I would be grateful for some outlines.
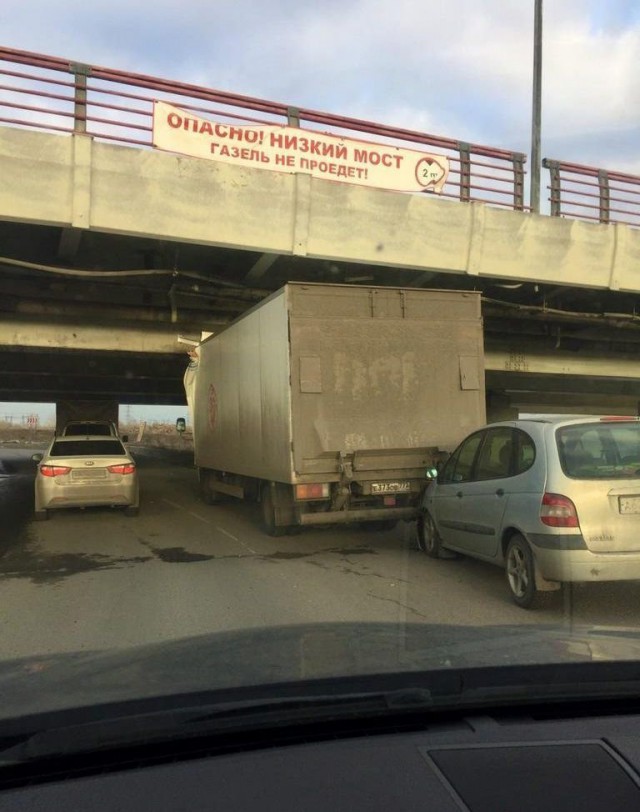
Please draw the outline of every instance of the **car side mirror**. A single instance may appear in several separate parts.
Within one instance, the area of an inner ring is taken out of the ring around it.
[[[178,418],[176,421],[176,431],[181,434],[186,431],[186,422],[185,418]]]
[[[437,467],[426,469],[425,474],[425,478],[429,481],[433,481],[437,480],[438,474],[439,473]]]
[[[38,463],[43,459],[44,455],[41,453],[37,453],[32,455],[31,460],[37,463]]]
[[[129,435],[126,434],[122,436],[122,440],[124,443],[128,443],[129,441]]]

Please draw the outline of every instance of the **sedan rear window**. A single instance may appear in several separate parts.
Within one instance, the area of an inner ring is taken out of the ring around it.
[[[559,456],[563,470],[568,476],[579,479],[619,479],[640,478],[640,422],[601,421],[597,423],[580,424],[561,428],[556,433]]]
[[[126,452],[122,444],[119,440],[84,440],[57,441],[53,445],[50,452],[50,456],[55,457],[90,456],[94,457],[99,456],[125,456]]]

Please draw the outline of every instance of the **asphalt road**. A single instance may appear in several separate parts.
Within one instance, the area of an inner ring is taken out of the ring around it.
[[[127,518],[119,511],[104,508],[55,512],[49,522],[32,522],[34,466],[29,457],[36,450],[0,446],[0,659],[66,651],[111,649],[217,631],[304,622],[341,621],[435,622],[460,625],[578,623],[638,627],[640,623],[640,582],[577,586],[569,593],[553,593],[541,610],[526,612],[512,604],[501,569],[468,559],[432,561],[416,549],[414,524],[401,523],[392,531],[376,532],[347,528],[308,529],[297,535],[273,539],[261,532],[257,506],[234,501],[210,507],[199,501],[195,471],[185,456],[146,450],[136,452],[141,478],[141,507],[139,517]]]

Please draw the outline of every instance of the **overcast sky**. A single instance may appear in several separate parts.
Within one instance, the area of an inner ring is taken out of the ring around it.
[[[183,81],[293,105],[348,115],[464,140],[530,153],[534,0],[252,0],[10,0],[0,0],[0,41],[4,46]],[[544,0],[542,156],[640,174],[640,0]]]
[[[0,7],[1,44],[124,70],[146,73],[301,106],[365,118],[474,142],[530,153],[533,0],[171,0],[2,0]],[[544,0],[543,156],[625,171],[640,172],[640,0]]]

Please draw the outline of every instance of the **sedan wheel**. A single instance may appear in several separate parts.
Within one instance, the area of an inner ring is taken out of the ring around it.
[[[535,568],[533,556],[529,545],[521,535],[517,534],[512,537],[509,542],[506,555],[506,569],[507,579],[512,596],[516,604],[523,608],[531,608],[536,601],[537,593],[535,582]]]

